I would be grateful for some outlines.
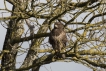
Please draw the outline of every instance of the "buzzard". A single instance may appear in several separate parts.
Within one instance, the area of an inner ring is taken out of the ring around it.
[[[67,40],[66,33],[65,33],[63,24],[60,22],[56,22],[54,25],[54,29],[50,32],[49,41],[49,42],[52,46],[52,47],[55,51],[58,56],[58,57],[63,58],[65,58],[65,54],[60,55],[61,51],[66,45]]]

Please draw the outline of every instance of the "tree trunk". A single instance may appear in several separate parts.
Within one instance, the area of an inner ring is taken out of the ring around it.
[[[4,43],[3,48],[4,55],[3,55],[1,63],[2,65],[1,70],[4,71],[11,71],[9,70],[14,71],[15,71],[16,67],[15,69],[16,60],[17,50],[19,47],[18,48],[19,43],[14,43],[14,39],[20,39],[22,34],[23,34],[24,30],[23,25],[23,20],[21,20],[18,18],[16,19],[10,20],[7,30],[7,33],[6,34]],[[13,12],[11,16],[15,16],[18,15],[14,13],[20,10],[18,9],[20,8],[13,6],[12,12],[13,10]]]

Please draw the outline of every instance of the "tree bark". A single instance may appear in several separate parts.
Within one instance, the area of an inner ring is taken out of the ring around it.
[[[2,71],[11,71],[9,70],[14,71],[15,71],[16,67],[15,68],[16,61],[17,49],[19,48],[18,44],[19,46],[19,43],[14,43],[13,40],[16,39],[20,39],[24,31],[23,22],[24,21],[19,19],[21,18],[15,18],[17,19],[10,20],[9,23],[7,30],[7,32],[5,38],[4,44],[3,47],[3,51],[8,51],[8,53],[4,52],[1,63],[2,67],[1,68]],[[13,6],[12,11],[13,11],[11,15],[12,16],[16,16],[19,14],[15,14],[15,12],[19,12],[20,10],[19,11],[19,6]]]

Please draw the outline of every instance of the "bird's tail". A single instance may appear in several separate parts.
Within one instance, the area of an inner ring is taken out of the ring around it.
[[[65,54],[62,53],[62,54],[59,52],[57,52],[56,55],[58,58],[65,58],[66,57]]]

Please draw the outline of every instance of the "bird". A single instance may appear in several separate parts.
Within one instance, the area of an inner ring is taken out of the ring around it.
[[[54,27],[51,31],[49,37],[49,42],[52,46],[52,47],[54,50],[56,54],[59,58],[65,58],[65,54],[60,55],[62,54],[60,54],[62,49],[66,47],[67,39],[66,32],[64,30],[64,25],[60,22],[55,22],[54,25]]]

